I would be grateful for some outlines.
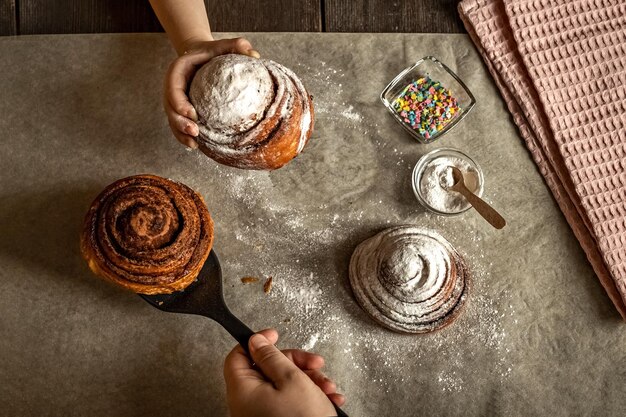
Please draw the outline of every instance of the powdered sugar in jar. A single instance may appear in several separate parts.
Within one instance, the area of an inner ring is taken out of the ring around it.
[[[454,183],[451,167],[456,167],[463,173],[465,186],[476,195],[481,196],[483,191],[484,180],[482,171],[477,163],[466,154],[458,150],[450,148],[441,148],[430,152],[421,158],[414,168],[412,182],[414,192],[419,202],[427,209],[437,214],[448,215],[459,214],[469,209],[472,205],[459,193],[449,189]]]

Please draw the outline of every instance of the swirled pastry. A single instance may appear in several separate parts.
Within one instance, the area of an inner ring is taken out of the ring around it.
[[[206,155],[223,164],[244,169],[276,169],[286,164],[303,150],[311,134],[314,120],[312,100],[299,79],[291,70],[273,61],[234,54],[216,56],[198,70],[191,83],[189,97],[197,112],[199,130],[198,143],[200,148]]]
[[[139,175],[121,179],[108,186],[93,202],[86,216],[81,237],[81,252],[94,273],[134,292],[145,294],[165,294],[184,289],[195,280],[211,250],[213,239],[213,223],[207,208],[201,196],[190,188],[178,182],[152,175]]]
[[[349,274],[350,282],[357,300],[364,310],[380,323],[391,330],[408,333],[425,333],[439,329],[451,323],[459,314],[466,298],[469,282],[467,269],[462,258],[446,239],[432,231],[412,226],[398,226],[383,231],[361,243],[355,250],[350,261]]]

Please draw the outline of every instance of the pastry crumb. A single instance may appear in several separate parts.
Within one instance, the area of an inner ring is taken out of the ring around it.
[[[255,283],[259,281],[259,278],[250,276],[245,276],[247,277],[242,277],[241,280],[242,283],[245,284]]]
[[[269,294],[271,290],[272,286],[273,277],[269,276],[271,277],[268,277],[263,286],[263,290],[265,294]]]

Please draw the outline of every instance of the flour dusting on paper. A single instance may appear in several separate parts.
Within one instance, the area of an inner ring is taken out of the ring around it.
[[[235,285],[236,291],[254,306],[272,310],[269,317],[257,317],[266,327],[275,326],[281,334],[281,347],[307,348],[328,356],[330,352],[351,370],[343,373],[344,383],[367,380],[389,393],[398,383],[419,381],[424,375],[420,370],[430,365],[435,357],[440,369],[428,380],[445,392],[459,392],[485,371],[470,366],[477,359],[490,358],[493,368],[489,375],[504,383],[514,370],[508,354],[512,346],[502,324],[513,321],[516,313],[510,305],[511,294],[503,289],[494,300],[489,262],[482,249],[483,242],[478,234],[457,249],[465,258],[470,268],[472,285],[464,311],[455,322],[440,331],[424,335],[400,335],[380,327],[362,311],[352,296],[348,281],[348,263],[354,247],[363,239],[373,235],[383,227],[416,222],[439,231],[455,245],[455,237],[469,233],[461,222],[425,213],[389,199],[400,197],[380,189],[373,193],[369,184],[349,194],[366,180],[364,176],[354,179],[348,175],[353,171],[367,176],[367,168],[349,154],[330,154],[335,148],[316,148],[324,160],[310,159],[306,165],[296,160],[278,172],[236,170],[220,166],[199,153],[197,162],[205,170],[207,181],[219,182],[229,207],[209,207],[217,221],[217,239],[231,239],[238,251],[222,259],[225,279],[250,275],[273,277],[273,290],[254,299],[251,286]],[[372,158],[386,158],[389,165],[399,165],[399,169],[389,173],[389,180],[398,183],[409,179],[414,160],[391,142],[385,142],[375,135],[361,135],[369,129],[375,130],[356,106],[345,105],[341,100],[321,91],[315,101],[318,122],[341,123],[340,130],[358,129],[363,140],[371,144]],[[343,71],[325,66],[317,71],[303,71],[305,76],[315,76],[341,92]],[[342,179],[335,178],[332,187],[319,184],[311,169],[335,169]],[[350,152],[348,144],[339,142],[336,150]],[[476,352],[468,353],[467,344],[476,347]],[[327,365],[330,374],[335,365],[329,361]],[[376,171],[368,181],[376,181]]]

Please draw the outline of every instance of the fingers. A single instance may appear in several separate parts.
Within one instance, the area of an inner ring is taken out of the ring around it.
[[[260,54],[257,51],[253,49],[251,43],[247,39],[243,38],[235,38],[231,39],[226,39],[215,41],[214,48],[215,56],[230,53],[234,53],[246,55],[256,58],[260,58]]]
[[[171,127],[182,133],[189,136],[194,137],[198,136],[199,132],[199,128],[194,122],[187,118],[175,112],[170,108],[168,110],[168,106],[166,106],[166,110],[168,114],[168,118],[169,119]]]
[[[244,38],[233,38],[231,39],[224,39],[210,42],[200,48],[188,51],[173,62],[178,62],[177,70],[202,65],[214,57],[225,54],[232,53],[245,55],[257,58],[261,57],[259,52],[253,49],[249,41]]]
[[[271,344],[275,345],[279,339],[279,335],[276,329],[270,328],[269,329],[265,329],[258,332],[257,333],[264,335],[269,341]]]
[[[274,329],[265,329],[252,336],[249,342],[249,347],[252,361],[246,354],[239,344],[230,352],[225,361],[224,368],[224,376],[228,390],[254,390],[267,383],[268,378],[279,390],[302,376],[307,376],[336,406],[342,406],[345,402],[345,397],[337,392],[337,385],[319,370],[325,365],[321,355],[294,349],[280,351],[274,345],[278,339],[278,332]],[[252,365],[253,360],[256,367]]]
[[[278,388],[285,386],[304,375],[300,369],[268,340],[263,334],[256,334],[250,339],[249,346],[251,355],[256,365],[271,382]]]
[[[166,75],[164,89],[165,97],[164,102],[168,104],[174,112],[192,121],[197,121],[198,117],[196,112],[189,100],[186,93],[188,85],[195,72],[195,65],[191,56],[184,56],[175,60],[170,67]]]
[[[289,349],[281,351],[299,368],[303,370],[314,370],[321,369],[324,365],[324,360],[322,356],[309,352],[301,350],[295,349]]]
[[[345,396],[336,392],[337,388],[336,384],[330,379],[324,375],[321,371],[317,370],[308,370],[304,371],[309,377],[322,391],[330,400],[338,406],[342,406],[345,402]]]
[[[308,370],[303,372],[308,375],[311,380],[327,395],[336,393],[337,389],[336,384],[319,370]]]
[[[264,376],[254,368],[248,356],[240,345],[237,345],[227,356],[225,360],[223,372],[226,385],[228,390],[234,390],[242,388],[246,388],[253,389],[266,382]]]
[[[333,403],[340,407],[344,405],[346,401],[345,396],[341,394],[333,393],[326,396],[333,402]]]
[[[216,56],[228,53],[237,53],[259,58],[260,54],[253,49],[249,41],[243,38],[234,38],[208,42],[201,48],[189,51],[177,59],[173,61],[169,68],[164,81],[164,105],[171,129],[178,141],[189,147],[194,149],[198,147],[194,137],[198,136],[199,130],[197,125],[198,115],[187,95],[187,90],[190,82],[198,67]]]
[[[179,142],[190,148],[195,149],[199,147],[195,139],[199,132],[198,127],[194,122],[183,116],[175,112],[171,107],[167,101],[165,101],[164,106],[170,127],[174,135]]]
[[[184,134],[177,130],[170,124],[170,126],[174,135],[179,142],[191,149],[196,149],[199,147],[194,137]]]

